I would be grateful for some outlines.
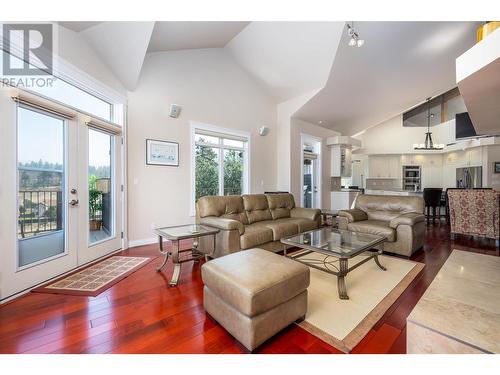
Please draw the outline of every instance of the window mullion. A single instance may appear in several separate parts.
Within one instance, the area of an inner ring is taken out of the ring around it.
[[[219,147],[219,195],[223,196],[224,194],[224,162],[223,155],[224,151],[223,147]],[[219,140],[219,145],[222,146],[222,139]]]

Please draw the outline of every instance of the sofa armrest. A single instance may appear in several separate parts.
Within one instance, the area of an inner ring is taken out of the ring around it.
[[[302,218],[316,221],[320,220],[321,210],[317,209],[309,208],[304,208],[296,207],[290,210],[290,217],[295,218]]]
[[[348,210],[342,210],[338,212],[338,216],[347,218],[347,221],[350,223],[354,222],[367,220],[368,218],[367,214],[363,211],[359,209],[350,209]]]
[[[395,218],[390,221],[389,226],[394,229],[395,229],[400,225],[407,225],[412,226],[420,222],[421,222],[425,221],[425,217],[424,215],[419,213],[412,212],[410,213],[403,214]]]
[[[224,218],[216,217],[206,217],[198,219],[198,224],[214,227],[221,230],[238,230],[241,236],[245,231],[244,225],[240,222],[236,220]]]

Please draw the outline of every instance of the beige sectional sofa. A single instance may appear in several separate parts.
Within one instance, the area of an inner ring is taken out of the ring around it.
[[[196,205],[196,221],[200,224],[205,224],[220,229],[216,239],[216,248],[213,257],[218,257],[246,249],[257,247],[276,252],[281,251],[286,247],[279,241],[284,237],[319,228],[321,221],[320,210],[295,207],[293,194],[252,194],[254,195],[230,196],[206,196],[199,199]],[[211,252],[213,244],[209,238],[201,238],[198,247],[201,251]]]
[[[422,197],[412,196],[361,195],[356,198],[354,209],[339,211],[337,220],[339,229],[344,229],[356,232],[367,233],[384,236],[388,239],[383,245],[383,251],[403,255],[408,257],[423,246],[425,239],[425,232],[426,226],[424,213],[424,201]]]

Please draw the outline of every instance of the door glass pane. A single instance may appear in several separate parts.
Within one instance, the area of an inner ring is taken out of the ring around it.
[[[312,174],[313,168],[311,159],[304,159],[303,166],[303,190],[304,200],[303,198],[305,208],[312,208]]]
[[[195,200],[197,201],[200,197],[210,195],[219,195],[219,154],[220,150],[218,148],[196,145],[195,152]]]
[[[105,240],[113,236],[113,211],[112,164],[112,136],[94,129],[89,129],[89,161],[88,172],[89,204],[89,243],[92,244]]]
[[[20,107],[18,111],[18,248],[19,266],[21,267],[65,252],[65,214],[64,195],[65,173],[64,148],[64,120]]]
[[[243,168],[244,164],[243,159],[243,151],[235,150],[231,150],[223,149],[224,163],[223,162],[224,169],[224,195],[241,195],[243,191]]]

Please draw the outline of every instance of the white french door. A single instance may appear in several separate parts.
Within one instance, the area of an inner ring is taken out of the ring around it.
[[[86,235],[79,236],[78,255],[78,261],[80,265],[106,255],[121,248],[122,244],[122,185],[121,166],[122,154],[121,135],[104,130],[81,121],[79,136],[80,161],[79,166],[80,181],[79,206],[79,232]]]
[[[0,121],[2,125],[0,143],[0,236],[2,246],[0,253],[0,301],[110,253],[122,247],[122,178],[121,173],[122,147],[120,134],[113,127],[95,126],[97,122],[63,107],[57,110],[23,101],[14,101],[5,90],[0,92]]]

